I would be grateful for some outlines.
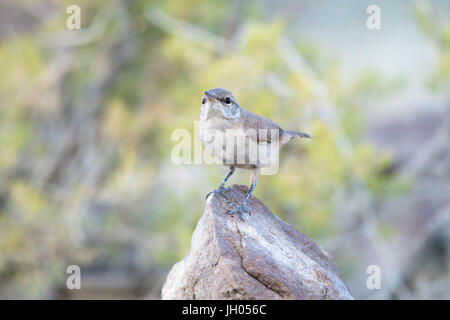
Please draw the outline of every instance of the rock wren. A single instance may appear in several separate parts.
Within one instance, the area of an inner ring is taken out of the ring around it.
[[[284,130],[271,120],[241,108],[232,93],[222,88],[216,88],[204,92],[202,99],[200,122],[200,133],[202,142],[220,162],[229,167],[230,170],[223,182],[213,191],[208,193],[207,197],[212,193],[216,193],[223,194],[226,182],[234,172],[236,168],[246,169],[251,171],[250,180],[251,185],[244,202],[228,213],[245,212],[251,214],[246,205],[250,196],[256,185],[257,179],[258,169],[268,165],[268,161],[272,155],[267,156],[265,152],[255,152],[256,156],[252,156],[251,150],[255,150],[260,147],[263,151],[275,145],[279,148],[293,138],[297,137],[304,138],[313,138],[307,134],[296,131]],[[239,131],[244,136],[244,144],[236,145],[235,139],[229,139],[228,131]]]

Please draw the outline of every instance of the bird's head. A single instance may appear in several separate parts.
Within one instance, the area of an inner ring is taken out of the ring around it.
[[[220,116],[229,119],[236,118],[239,114],[240,108],[235,98],[232,93],[224,89],[220,88],[216,88],[204,92],[202,99],[202,111],[206,111],[206,114]]]

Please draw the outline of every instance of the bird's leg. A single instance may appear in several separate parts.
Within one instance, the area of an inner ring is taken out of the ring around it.
[[[234,172],[234,167],[232,167],[227,175],[223,181],[219,186],[218,189],[224,189],[224,187],[227,181],[231,176]]]
[[[222,195],[223,195],[223,191],[227,191],[225,190],[229,189],[224,187],[227,181],[231,176],[234,172],[235,168],[233,167],[231,167],[229,172],[223,181],[219,186],[217,189],[215,189],[207,194],[206,198],[207,198],[213,193],[218,193]]]
[[[251,194],[255,187],[257,182],[257,169],[252,169],[250,179],[251,185],[248,192],[246,197],[242,204],[238,206],[235,205],[235,209],[232,210],[227,213],[232,214],[239,212],[241,215],[241,219],[242,217],[242,213],[245,212],[251,215],[250,211],[246,206]]]

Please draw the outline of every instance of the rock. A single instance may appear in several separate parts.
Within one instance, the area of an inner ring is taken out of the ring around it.
[[[205,211],[198,223],[193,235],[189,254],[172,268],[162,289],[162,299],[353,299],[345,284],[339,277],[332,257],[313,241],[273,215],[265,205],[253,196],[249,200],[248,205],[251,215],[244,213],[241,218],[239,214],[231,215],[226,212],[234,208],[231,202],[239,204],[243,201],[248,190],[246,186],[233,185],[224,195],[213,194],[208,198]]]

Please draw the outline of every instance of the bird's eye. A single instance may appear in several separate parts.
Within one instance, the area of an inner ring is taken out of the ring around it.
[[[230,104],[231,102],[231,100],[228,96],[225,100],[226,104]]]
[[[203,105],[206,101],[205,97],[203,97],[202,99],[202,103]]]

